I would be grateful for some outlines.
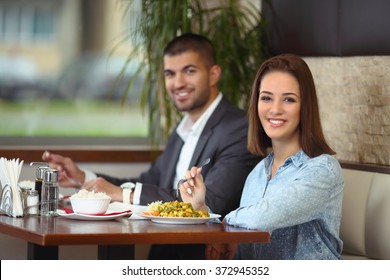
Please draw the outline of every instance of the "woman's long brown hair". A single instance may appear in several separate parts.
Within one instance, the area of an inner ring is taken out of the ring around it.
[[[248,138],[248,147],[249,151],[257,155],[264,156],[267,154],[267,149],[272,147],[272,142],[265,132],[259,119],[258,112],[258,103],[260,86],[263,78],[268,72],[279,71],[289,73],[297,79],[300,90],[301,105],[299,129],[300,135],[300,144],[304,152],[311,158],[323,154],[335,154],[335,152],[330,148],[325,139],[322,128],[320,117],[316,91],[312,74],[308,66],[304,60],[298,56],[291,54],[283,54],[271,58],[264,62],[260,67],[257,73],[253,84],[249,109],[248,114],[249,121]]]

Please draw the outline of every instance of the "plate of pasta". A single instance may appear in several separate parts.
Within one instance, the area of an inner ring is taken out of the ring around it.
[[[214,214],[209,214],[209,217],[187,217],[189,218],[183,217],[170,217],[154,216],[149,213],[151,212],[141,212],[139,215],[143,217],[151,220],[152,222],[166,224],[202,224],[206,222],[211,220],[220,218],[221,216],[222,215]]]
[[[209,213],[204,211],[195,210],[190,203],[187,203],[176,201],[167,202],[163,203],[159,200],[148,205],[147,211],[141,212],[139,215],[145,218],[149,219],[153,222],[157,223],[172,224],[201,224],[211,220],[220,218],[221,215]]]

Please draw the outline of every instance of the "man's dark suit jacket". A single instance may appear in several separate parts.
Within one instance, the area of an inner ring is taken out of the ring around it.
[[[238,208],[243,188],[247,175],[261,159],[249,153],[247,149],[247,135],[248,125],[246,113],[233,105],[227,99],[223,98],[207,122],[200,137],[188,168],[198,165],[201,161],[209,157],[211,160],[209,164],[202,168],[202,172],[207,190],[206,195],[206,202],[213,213],[219,214],[223,217],[231,211]],[[164,151],[146,172],[142,173],[138,179],[118,179],[98,174],[116,185],[129,181],[142,183],[141,204],[146,205],[157,200],[166,201],[176,200],[176,192],[173,188],[177,162],[184,142],[174,130],[168,140]],[[205,259],[205,246],[197,244],[178,245],[152,245],[148,259]]]
[[[190,164],[189,168],[198,164],[203,160],[209,157],[211,160],[209,164],[202,168],[202,172],[207,190],[206,195],[206,202],[213,213],[221,214],[222,217],[238,207],[243,187],[247,176],[260,159],[249,153],[247,149],[247,132],[248,126],[246,113],[233,105],[225,97],[220,102],[206,124],[195,149]],[[143,184],[141,197],[141,204],[146,205],[156,200],[167,201],[171,201],[176,200],[176,192],[173,188],[177,162],[183,145],[183,142],[174,129],[168,140],[164,151],[151,166],[148,171],[141,174],[139,178],[121,179],[111,177],[101,174],[97,174],[114,184],[119,185],[127,181],[136,182],[140,182]]]

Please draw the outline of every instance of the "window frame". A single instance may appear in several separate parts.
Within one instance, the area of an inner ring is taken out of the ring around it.
[[[148,162],[154,161],[162,152],[162,148],[152,148],[149,146],[133,146],[128,148],[121,147],[120,149],[116,148],[104,148],[97,149],[82,147],[53,147],[49,151],[71,158],[76,162],[85,163],[125,163]],[[0,156],[10,159],[18,158],[26,163],[42,160],[42,155],[46,148],[40,147],[12,147],[8,148],[4,147],[0,147]]]

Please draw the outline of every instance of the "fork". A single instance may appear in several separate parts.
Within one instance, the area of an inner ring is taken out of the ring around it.
[[[70,177],[64,172],[63,175],[67,180],[73,184],[74,184],[81,188],[83,185],[81,182]]]
[[[186,179],[182,179],[178,181],[177,188],[177,195],[176,195],[178,198],[180,190],[179,187],[190,179],[191,179],[193,178],[188,178]],[[198,167],[199,168],[201,168],[208,164],[210,162],[210,158],[206,158],[206,159],[202,161]],[[187,191],[190,195],[191,194],[190,191],[192,191],[187,189]]]

